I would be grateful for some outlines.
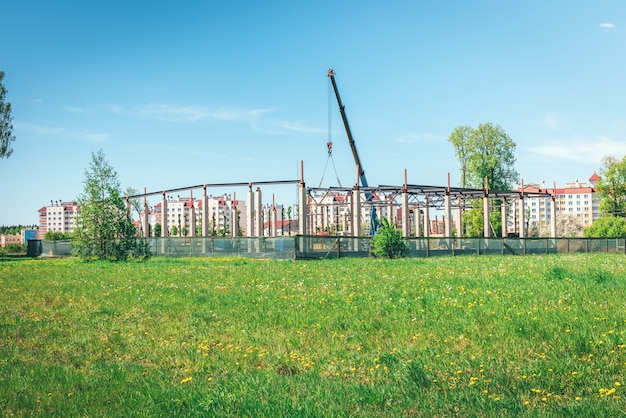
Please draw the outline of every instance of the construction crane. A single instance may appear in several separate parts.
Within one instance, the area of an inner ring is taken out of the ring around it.
[[[356,165],[359,172],[359,179],[362,186],[368,187],[368,184],[363,167],[361,163],[351,131],[347,118],[345,111],[345,107],[342,102],[337,86],[334,76],[335,74],[333,69],[329,69],[327,74],[331,81],[337,100],[340,112],[342,119],[348,138],[349,142]],[[367,195],[366,193],[367,200],[371,200],[371,194]]]
[[[361,163],[347,118],[344,106],[341,99],[334,76],[335,76],[334,69],[329,69],[327,74],[331,81],[335,94],[344,126],[348,137],[349,143],[356,165],[361,186],[368,187],[368,184],[363,167]],[[370,222],[370,231],[371,235],[374,235],[378,225],[376,210],[372,204]],[[371,203],[373,197],[371,191],[365,191],[365,201]]]

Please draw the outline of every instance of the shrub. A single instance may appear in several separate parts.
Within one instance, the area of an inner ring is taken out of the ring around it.
[[[387,218],[383,217],[380,226],[371,241],[371,253],[377,257],[386,258],[397,258],[404,257],[408,250],[408,246],[404,241],[401,232],[388,222]]]

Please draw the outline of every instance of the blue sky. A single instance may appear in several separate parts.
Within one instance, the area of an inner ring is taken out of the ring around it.
[[[334,97],[329,95],[328,68],[335,68],[337,82],[369,184],[402,184],[404,168],[412,184],[445,185],[450,171],[453,185],[459,185],[459,166],[447,138],[457,125],[499,124],[516,142],[516,168],[525,182],[563,183],[586,180],[601,167],[601,157],[626,155],[626,64],[626,4],[622,1],[496,1],[267,1],[263,2],[167,1],[21,1],[6,2],[1,6],[0,61],[13,110],[15,142],[13,156],[0,160],[0,224],[37,224],[37,210],[51,201],[77,199],[92,153],[102,149],[110,165],[116,169],[123,188],[156,191],[200,184],[297,179],[299,162],[303,159],[307,186],[319,186],[327,159],[326,143],[330,137],[334,144],[333,158],[343,187],[355,184],[356,170]],[[268,201],[272,193],[285,205],[295,202],[296,192],[292,185],[262,189]],[[322,185],[338,186],[330,164]],[[245,190],[214,189],[211,194],[238,192],[238,198],[245,198]]]

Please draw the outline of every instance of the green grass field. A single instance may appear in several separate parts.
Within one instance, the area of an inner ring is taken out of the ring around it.
[[[483,416],[624,416],[626,401],[626,257],[616,254],[511,257],[469,257],[391,260],[349,259],[304,262],[237,259],[153,259],[144,263],[81,262],[73,259],[0,261],[0,410],[4,416],[42,415],[59,416]]]

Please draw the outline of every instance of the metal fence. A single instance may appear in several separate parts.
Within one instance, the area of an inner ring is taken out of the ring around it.
[[[434,237],[430,238],[409,238],[405,240],[409,248],[406,257],[419,257],[473,255],[516,255],[601,252],[610,253],[626,253],[626,238],[528,238],[524,239],[516,238],[447,238]],[[362,237],[296,236],[295,259],[311,259],[353,257],[364,257],[370,255],[370,237]]]
[[[220,238],[197,237],[189,238],[169,237],[171,238],[153,238],[148,241],[152,255],[156,256],[177,257],[242,257],[257,258],[294,259],[294,237],[254,237]]]
[[[150,238],[148,241],[152,255],[170,257],[238,257],[284,259],[314,259],[356,257],[370,257],[371,237],[317,236],[300,236],[290,237],[246,237],[230,238],[188,237]],[[409,238],[405,240],[409,248],[407,257],[423,257],[469,255],[516,255],[574,253],[626,253],[626,238],[493,238],[432,238]],[[28,247],[29,256],[52,257],[71,256],[71,240],[48,241],[30,240]]]
[[[294,259],[294,237],[241,237],[237,238],[187,237],[171,237],[167,238],[148,238],[148,242],[152,256],[181,257],[239,257],[285,259]],[[28,255],[35,257],[62,257],[71,256],[72,249],[70,240],[45,241],[37,240],[30,240],[28,247]]]

